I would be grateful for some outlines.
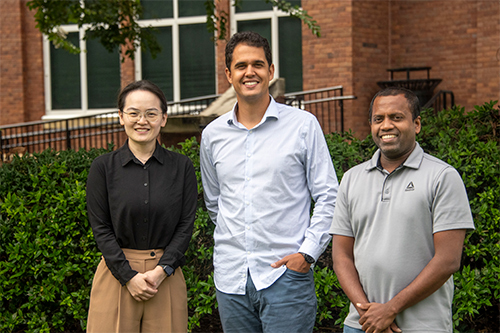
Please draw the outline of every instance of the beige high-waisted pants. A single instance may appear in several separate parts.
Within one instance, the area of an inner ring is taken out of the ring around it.
[[[187,293],[185,281],[181,268],[177,268],[174,274],[164,280],[160,286],[156,295],[147,301],[137,302],[130,294],[126,286],[122,286],[109,270],[103,257],[97,268],[94,278],[91,292],[87,328],[87,332],[92,333],[100,332],[105,333],[152,332],[187,332],[188,311],[187,306]],[[122,249],[132,268],[141,273],[154,269],[163,254],[163,250],[142,250]]]

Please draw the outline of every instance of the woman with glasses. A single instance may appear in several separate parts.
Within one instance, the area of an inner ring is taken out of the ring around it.
[[[119,118],[128,138],[121,148],[97,158],[92,163],[87,182],[87,206],[89,220],[99,249],[103,254],[94,277],[91,294],[87,328],[87,332],[187,332],[187,295],[185,281],[180,267],[185,263],[184,254],[191,238],[197,203],[197,181],[192,163],[186,156],[172,152],[161,147],[157,140],[160,130],[167,123],[167,101],[162,91],[153,83],[143,80],[130,84],[122,90],[118,98]]]

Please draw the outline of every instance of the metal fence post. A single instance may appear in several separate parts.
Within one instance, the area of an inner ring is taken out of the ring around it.
[[[66,136],[67,150],[71,149],[71,141],[69,125],[69,120],[67,119],[65,120],[66,126]]]

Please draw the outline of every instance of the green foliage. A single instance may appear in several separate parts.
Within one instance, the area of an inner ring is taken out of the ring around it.
[[[48,152],[15,158],[12,163],[0,166],[0,332],[20,332],[80,331],[85,327],[92,278],[100,256],[87,220],[85,201],[85,183],[91,161],[106,150]],[[465,114],[460,108],[442,111],[435,115],[429,109],[422,112],[423,128],[417,139],[425,151],[453,165],[461,175],[467,190],[477,230],[467,233],[461,270],[454,275],[456,287],[453,309],[453,318],[457,331],[491,330],[491,322],[481,323],[486,314],[499,306],[500,290],[499,278],[500,232],[500,113],[494,101]],[[186,254],[187,262],[183,269],[188,289],[189,330],[199,329],[201,320],[213,315],[216,305],[212,260],[214,226],[208,217],[203,200],[199,165],[199,145],[194,137],[171,149],[189,157],[193,162],[198,180],[198,208],[193,237]],[[332,269],[330,246],[320,258],[315,269],[315,278],[318,307],[316,330],[330,332],[333,326],[340,325],[347,314],[349,304]],[[349,168],[370,158],[376,149],[370,137],[360,140],[348,133],[327,135],[326,139],[339,179]]]
[[[453,318],[456,329],[463,331],[476,328],[477,324],[473,322],[475,317],[492,307],[498,307],[500,296],[500,264],[500,112],[495,100],[480,106],[476,106],[472,112],[465,113],[463,108],[456,107],[433,115],[432,110],[425,110],[422,115],[424,125],[419,140],[425,150],[455,167],[461,175],[467,190],[476,230],[467,234],[462,262],[463,267],[454,277],[456,288],[454,299],[454,314]]]
[[[189,330],[200,326],[200,320],[203,316],[212,314],[213,309],[216,303],[215,288],[213,277],[213,265],[212,261],[213,251],[213,233],[215,226],[211,221],[205,208],[202,192],[199,153],[199,144],[194,137],[179,144],[179,146],[169,148],[172,150],[185,155],[189,157],[193,163],[198,182],[198,209],[192,238],[186,253],[187,263],[183,267],[183,271],[188,289],[188,306],[190,310],[189,323]]]
[[[97,251],[94,239],[87,219],[85,197],[85,185],[89,167],[92,160],[105,150],[55,152],[51,150],[47,150],[42,153],[20,158],[16,156],[12,162],[0,167],[0,332],[48,332],[52,330],[81,329],[86,321],[90,288],[93,275],[100,255]]]
[[[360,140],[355,137],[351,131],[349,131],[342,134],[336,133],[327,134],[325,137],[339,181],[343,176],[346,171],[354,166],[363,162],[371,158],[377,147],[375,146],[370,134],[365,140]]]

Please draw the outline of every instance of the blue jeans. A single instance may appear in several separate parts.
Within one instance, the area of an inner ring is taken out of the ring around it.
[[[344,325],[343,333],[364,333],[364,331],[360,329],[349,327],[351,326]]]
[[[287,269],[283,275],[268,288],[258,291],[257,292],[249,273],[248,276],[245,295],[227,294],[216,290],[219,312],[224,333],[242,332],[247,333],[261,332],[276,333],[312,332],[314,327],[317,307],[313,271],[301,273]]]

